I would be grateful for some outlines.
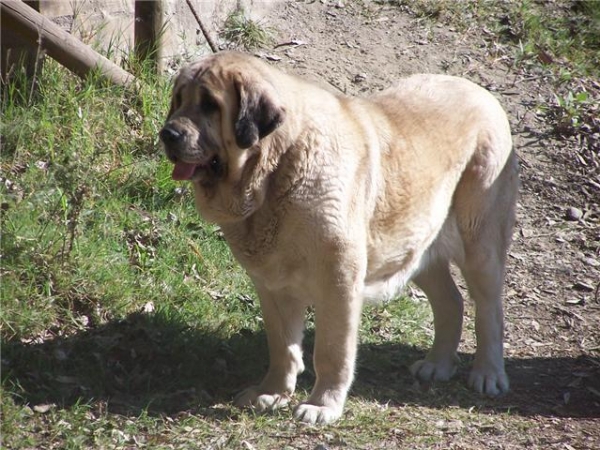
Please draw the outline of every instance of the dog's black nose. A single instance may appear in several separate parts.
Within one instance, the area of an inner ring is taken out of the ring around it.
[[[166,144],[173,144],[179,142],[182,138],[184,134],[169,126],[165,126],[159,133],[160,139]]]

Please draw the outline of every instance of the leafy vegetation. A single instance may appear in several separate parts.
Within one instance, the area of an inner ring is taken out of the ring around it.
[[[273,42],[272,30],[263,26],[254,20],[248,17],[245,11],[241,8],[237,8],[230,13],[226,19],[220,35],[231,44],[242,47],[248,50],[251,49],[265,47]]]
[[[394,0],[388,2],[408,11],[421,20],[427,20],[433,23],[445,22],[463,31],[483,30],[482,36],[488,43],[492,52],[499,58],[505,58],[521,71],[542,76],[554,85],[555,95],[551,101],[541,103],[539,109],[549,119],[557,135],[566,136],[581,134],[587,137],[600,132],[600,86],[597,81],[600,77],[600,2],[593,0],[561,1],[544,1],[526,0],[515,2],[494,2],[431,0],[412,1],[406,0]],[[595,140],[591,145],[598,146]]]

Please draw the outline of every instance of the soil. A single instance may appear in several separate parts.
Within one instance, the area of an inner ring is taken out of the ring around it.
[[[559,137],[539,107],[552,101],[553,93],[549,72],[540,65],[516,67],[510,53],[497,44],[489,31],[472,24],[466,31],[459,31],[451,25],[420,19],[397,7],[318,2],[286,2],[272,12],[265,22],[277,31],[278,47],[256,53],[283,70],[311,79],[328,89],[350,95],[366,95],[392,85],[401,77],[420,72],[445,73],[466,77],[494,92],[508,113],[520,162],[522,187],[513,244],[509,255],[505,307],[507,369],[513,390],[496,404],[527,420],[539,423],[539,427],[530,429],[531,441],[547,448],[600,448],[600,180],[598,135]],[[501,448],[516,448],[515,433],[507,433],[505,437],[498,436]],[[473,352],[473,336],[466,335],[460,351]],[[600,86],[596,82],[594,95],[600,99]]]

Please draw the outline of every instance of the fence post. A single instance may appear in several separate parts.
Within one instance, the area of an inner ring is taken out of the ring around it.
[[[6,83],[11,77],[19,81],[24,81],[16,74],[22,71],[26,80],[33,80],[36,69],[40,70],[43,60],[43,55],[39,50],[38,45],[33,44],[24,40],[10,28],[7,17],[4,14],[0,15],[2,25],[0,28],[0,83]],[[35,10],[39,12],[39,1],[25,1],[25,3]]]
[[[163,12],[163,0],[146,1],[142,0],[135,0],[134,5],[134,49],[137,60],[141,62],[148,62],[156,73],[162,69],[162,56]]]
[[[115,84],[125,86],[134,86],[136,81],[135,77],[95,51],[62,29],[49,19],[40,14],[22,1],[6,0],[0,0],[0,14],[2,18],[2,28],[5,28],[33,47],[40,47],[51,57],[67,68],[81,77],[85,77],[91,72],[97,71],[101,77]]]

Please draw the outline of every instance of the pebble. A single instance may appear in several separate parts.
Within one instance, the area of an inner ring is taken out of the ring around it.
[[[577,290],[579,290],[591,292],[594,290],[594,286],[587,282],[583,281],[578,281],[574,283],[573,288]]]
[[[590,266],[595,267],[600,267],[600,261],[590,257],[584,257],[583,260],[583,262]]]
[[[583,216],[583,212],[581,209],[574,207],[569,207],[566,212],[566,216],[567,220],[576,221],[580,220]]]
[[[44,414],[48,412],[52,409],[56,407],[56,405],[54,404],[41,404],[33,406],[33,411],[40,414]]]

